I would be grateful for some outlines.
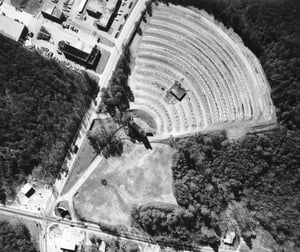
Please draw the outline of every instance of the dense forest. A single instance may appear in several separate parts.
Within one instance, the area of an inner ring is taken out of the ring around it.
[[[279,251],[300,251],[300,245],[300,129],[300,2],[295,0],[277,0],[271,1],[243,0],[163,0],[162,2],[178,4],[185,6],[193,6],[207,11],[227,26],[232,28],[240,35],[244,42],[256,55],[260,59],[272,89],[272,98],[277,110],[277,115],[280,125],[278,130],[263,133],[249,134],[243,138],[233,142],[227,140],[225,133],[212,135],[199,136],[177,140],[175,146],[179,151],[174,155],[173,166],[173,171],[175,194],[179,207],[149,205],[137,207],[132,213],[133,225],[142,228],[150,234],[159,242],[169,242],[189,245],[208,244],[215,248],[219,246],[221,237],[229,230],[233,230],[243,237],[251,248],[251,238],[255,238],[255,230],[260,225],[271,234],[280,247]],[[230,208],[237,225],[233,225],[226,220],[226,215]]]
[[[300,249],[300,175],[299,171],[300,157],[300,131],[287,131],[283,128],[277,131],[258,134],[252,134],[234,143],[228,141],[225,134],[206,136],[199,136],[191,138],[178,140],[176,144],[178,151],[174,157],[173,164],[173,171],[175,194],[178,204],[183,208],[148,206],[141,207],[133,212],[132,216],[136,223],[150,234],[156,236],[158,241],[179,241],[188,245],[193,244],[209,244],[214,247],[218,245],[221,237],[229,227],[224,226],[223,213],[231,202],[241,202],[253,213],[252,217],[260,222],[265,229],[270,232],[279,244],[289,243],[291,247],[296,246]],[[247,240],[251,239],[256,226],[255,221],[239,213],[238,207],[236,211],[239,228],[235,227],[236,231]]]
[[[85,74],[75,73],[61,67],[53,60],[46,59],[36,53],[29,52],[16,43],[4,37],[0,36],[0,121],[0,196],[1,202],[5,202],[6,197],[12,197],[16,186],[25,179],[26,175],[33,173],[36,177],[51,180],[60,176],[61,168],[65,157],[83,116],[97,92],[97,82]]]
[[[36,248],[31,240],[31,236],[29,231],[25,225],[21,224],[12,225],[8,222],[4,221],[5,222],[0,222],[0,251],[11,252],[37,252]]]

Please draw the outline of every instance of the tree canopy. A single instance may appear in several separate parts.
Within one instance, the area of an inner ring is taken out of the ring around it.
[[[134,97],[129,85],[128,84],[128,78],[130,74],[130,69],[131,55],[130,50],[128,46],[122,49],[124,50],[119,60],[110,80],[107,88],[101,88],[101,103],[100,108],[101,112],[108,112],[112,117],[116,116],[117,112],[122,112],[120,113],[126,112],[129,108],[129,102],[134,102]]]
[[[7,196],[14,196],[14,187],[24,180],[27,175],[34,171],[35,175],[52,180],[60,176],[64,159],[80,124],[81,120],[89,106],[92,98],[97,94],[97,82],[85,74],[80,74],[63,68],[54,61],[46,59],[36,53],[29,52],[16,43],[0,35],[0,120],[0,195],[3,203]]]
[[[0,251],[11,252],[37,252],[36,248],[31,240],[31,236],[29,231],[25,225],[21,224],[12,225],[8,222],[4,221],[5,222],[0,222]]]

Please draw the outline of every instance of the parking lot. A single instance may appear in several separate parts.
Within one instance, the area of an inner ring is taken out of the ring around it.
[[[93,0],[88,0],[79,15],[79,5],[82,5],[82,0],[38,0],[39,4],[33,5],[31,1],[27,1],[35,15],[26,13],[28,6],[24,5],[21,9],[12,7],[9,0],[5,0],[5,5],[10,6],[8,16],[12,17],[20,17],[20,21],[25,23],[32,35],[27,37],[25,45],[28,49],[37,51],[44,56],[52,58],[69,68],[76,70],[84,69],[83,67],[65,58],[64,54],[58,50],[58,45],[59,41],[66,41],[72,45],[79,45],[79,47],[92,47],[96,45],[100,50],[102,55],[98,64],[94,70],[101,75],[109,58],[111,49],[114,47],[114,42],[118,37],[131,11],[138,0],[122,0],[111,25],[108,31],[99,30],[95,23],[98,20],[87,13],[87,4]],[[41,10],[50,9],[54,7],[62,12],[66,18],[64,22],[60,23],[49,19],[42,15]],[[42,40],[40,35],[42,30],[47,30],[46,35],[42,32]],[[26,15],[31,18],[25,19]],[[33,11],[32,6],[36,7]],[[50,38],[44,39],[45,36]]]

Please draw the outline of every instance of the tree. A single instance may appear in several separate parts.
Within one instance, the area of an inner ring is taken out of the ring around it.
[[[103,125],[94,130],[89,132],[88,137],[89,140],[91,144],[97,153],[102,155],[107,158],[111,156],[119,156],[122,154],[123,148],[123,144],[120,138],[116,133],[122,126],[117,129],[109,129],[105,128]]]
[[[0,35],[0,63],[1,67],[0,72],[1,81],[0,86],[0,165],[1,169],[0,176],[0,195],[2,202],[7,198],[11,198],[15,196],[14,188],[25,181],[27,175],[31,174],[33,170],[35,175],[50,182],[59,177],[63,169],[62,166],[69,147],[77,133],[81,121],[92,100],[98,92],[97,81],[85,74],[76,73],[60,67],[56,61],[46,59],[36,53],[29,52],[19,45]]]

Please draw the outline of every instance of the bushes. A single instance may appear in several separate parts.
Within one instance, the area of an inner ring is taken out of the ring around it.
[[[130,51],[128,47],[123,49],[123,53],[120,58],[110,80],[109,84],[107,89],[102,87],[101,92],[101,103],[100,107],[102,112],[107,112],[113,117],[115,117],[117,112],[122,112],[120,113],[126,112],[129,108],[129,102],[134,102],[134,97],[132,92],[128,84],[128,78],[130,74],[130,64],[131,56]]]

